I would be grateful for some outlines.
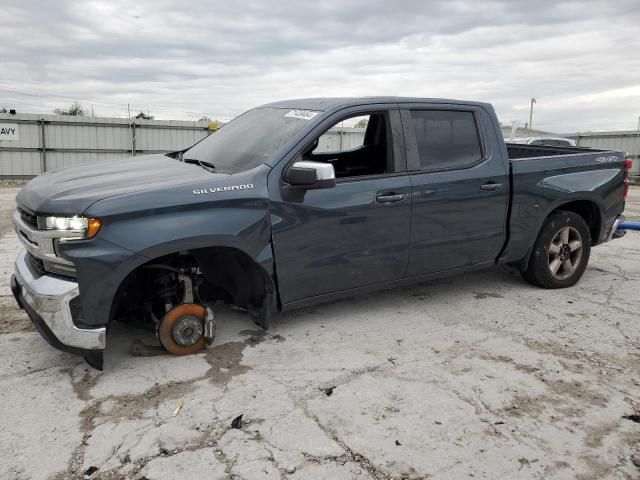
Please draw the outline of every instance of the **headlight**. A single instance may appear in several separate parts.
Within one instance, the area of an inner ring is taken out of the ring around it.
[[[69,237],[64,238],[70,240],[75,239],[86,239],[93,238],[98,232],[101,226],[101,221],[97,218],[89,218],[77,216],[67,217],[48,216],[40,219],[44,221],[40,224],[47,230],[53,230],[62,232],[69,231]]]
[[[83,217],[73,216],[75,217],[57,217],[51,216],[49,217],[45,217],[45,229],[52,230],[86,230],[88,223],[88,219]]]

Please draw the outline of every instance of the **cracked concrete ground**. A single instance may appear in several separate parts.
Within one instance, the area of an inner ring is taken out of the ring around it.
[[[571,290],[544,291],[524,283],[516,272],[503,268],[445,279],[300,310],[281,316],[270,331],[263,334],[242,313],[227,309],[219,313],[216,344],[204,353],[187,357],[159,356],[143,358],[128,355],[129,342],[149,335],[126,327],[115,328],[109,339],[104,373],[93,371],[81,359],[53,350],[33,331],[26,316],[14,304],[6,284],[18,246],[8,222],[16,189],[0,189],[0,244],[2,248],[0,295],[0,419],[0,479],[79,479],[92,466],[93,478],[176,479],[198,478],[289,479],[483,478],[492,479],[636,479],[640,474],[630,457],[640,450],[640,424],[633,420],[640,412],[640,331],[639,327],[640,233],[596,248],[583,280]],[[240,429],[230,428],[233,419],[243,414]]]

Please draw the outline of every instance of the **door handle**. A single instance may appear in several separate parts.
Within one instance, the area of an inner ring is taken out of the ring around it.
[[[405,199],[406,198],[406,194],[402,193],[403,194],[387,193],[385,194],[377,195],[376,200],[381,203],[392,203],[400,201]]]
[[[497,183],[492,182],[481,185],[480,188],[481,190],[490,191],[494,191],[499,189],[503,186],[502,185],[501,183]]]

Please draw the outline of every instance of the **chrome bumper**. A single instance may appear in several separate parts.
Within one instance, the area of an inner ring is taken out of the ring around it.
[[[619,215],[615,220],[607,237],[606,241],[609,241],[615,238],[619,238],[625,235],[625,231],[618,228],[621,223],[625,221],[625,216]]]
[[[34,323],[41,320],[62,345],[85,350],[101,350],[105,348],[106,340],[106,328],[86,329],[79,328],[74,325],[69,304],[71,300],[79,295],[79,288],[76,282],[46,275],[35,278],[26,264],[26,252],[22,250],[17,259],[15,265],[15,277],[19,291],[14,293],[19,304],[28,306],[27,311],[34,311],[40,319],[31,318]]]

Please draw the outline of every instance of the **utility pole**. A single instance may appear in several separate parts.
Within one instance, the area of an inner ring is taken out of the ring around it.
[[[640,115],[638,118],[637,134],[638,144],[638,152],[636,157],[640,162]]]
[[[536,100],[535,98],[531,98],[530,105],[529,125],[529,129],[532,129],[532,124],[533,106],[535,102],[536,104]]]
[[[131,155],[134,156],[135,154],[135,125],[132,124],[131,119],[130,106],[128,102],[127,107],[127,111],[128,119],[131,135]]]

